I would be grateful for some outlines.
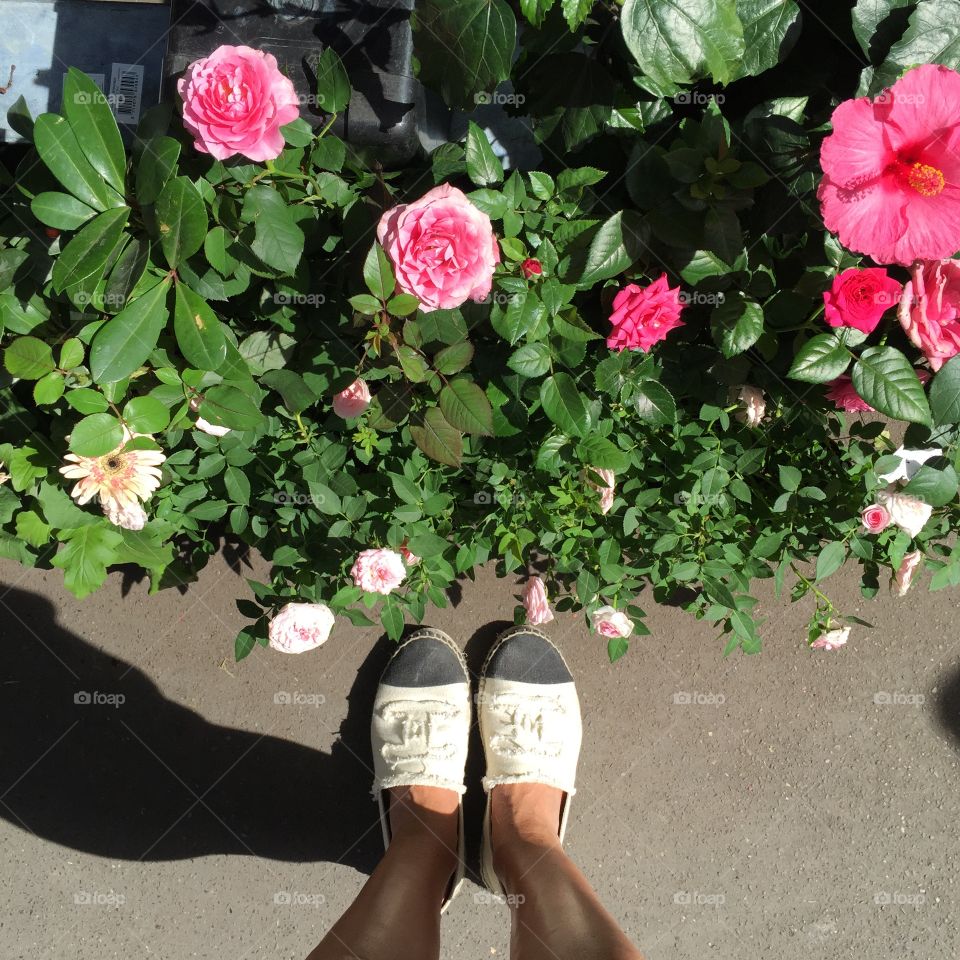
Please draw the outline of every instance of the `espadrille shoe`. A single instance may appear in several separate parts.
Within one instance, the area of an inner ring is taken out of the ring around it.
[[[453,790],[460,796],[458,828],[458,866],[442,906],[444,911],[458,891],[464,877],[464,830],[462,797],[465,791],[464,778],[471,719],[469,674],[463,655],[451,638],[441,631],[425,628],[411,635],[393,654],[382,675],[374,703],[371,732],[375,776],[373,794],[378,802],[385,849],[391,840],[387,790],[399,786],[428,785]]]
[[[495,893],[505,893],[494,870],[490,828],[490,793],[497,785],[533,782],[556,787],[564,792],[558,835],[562,843],[566,831],[582,736],[581,711],[574,681],[561,653],[546,634],[532,627],[513,627],[499,637],[490,652],[482,670],[477,698],[481,737],[485,752],[487,770],[482,782],[487,795],[481,855],[481,875],[486,886]]]

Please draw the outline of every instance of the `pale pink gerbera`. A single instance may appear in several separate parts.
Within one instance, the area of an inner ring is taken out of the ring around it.
[[[127,449],[126,442],[113,451],[100,457],[86,457],[71,453],[65,454],[65,464],[59,469],[63,477],[78,480],[70,495],[80,504],[84,504],[97,497],[109,518],[109,511],[130,511],[142,501],[147,500],[160,485],[161,477],[160,467],[166,458],[160,450]]]
[[[940,65],[924,65],[909,71],[888,90],[873,100],[865,97],[842,102],[832,114],[833,133],[823,141],[820,158],[824,176],[818,192],[825,224],[849,249],[866,254],[879,263],[909,264],[918,259],[939,259],[951,256],[960,248],[960,74]]]

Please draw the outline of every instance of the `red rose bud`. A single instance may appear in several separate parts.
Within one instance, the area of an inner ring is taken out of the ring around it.
[[[47,237],[53,239],[57,238],[60,234],[60,230],[50,227],[45,228],[45,233]]]
[[[541,263],[536,258],[528,258],[521,263],[520,268],[523,275],[527,280],[537,276],[541,276],[543,272]]]

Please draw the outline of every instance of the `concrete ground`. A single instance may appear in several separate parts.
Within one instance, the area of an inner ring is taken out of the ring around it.
[[[298,658],[260,649],[238,666],[231,657],[245,583],[219,558],[185,594],[169,591],[153,597],[115,573],[101,593],[77,603],[51,574],[0,564],[0,958],[39,960],[126,958],[303,958],[350,901],[379,853],[379,833],[371,800],[367,727],[374,685],[390,646],[377,631],[340,624],[326,647]],[[832,594],[876,626],[855,628],[848,647],[833,653],[807,651],[803,644],[807,606],[785,604],[760,591],[769,626],[763,654],[725,659],[712,629],[675,609],[648,607],[652,636],[635,642],[627,658],[612,667],[578,616],[561,616],[550,628],[576,673],[585,714],[585,740],[567,847],[648,960],[696,957],[857,960],[886,957],[951,960],[960,954],[958,750],[960,746],[960,594],[948,591],[861,603],[853,576],[832,579]],[[431,622],[457,637],[475,665],[515,603],[516,583],[483,571],[455,609],[437,611]],[[445,958],[507,957],[507,911],[469,883],[443,920]],[[473,764],[469,816],[477,823],[479,767]]]

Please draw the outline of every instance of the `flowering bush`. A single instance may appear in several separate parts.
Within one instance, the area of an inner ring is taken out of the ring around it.
[[[844,644],[855,619],[834,608],[825,581],[847,562],[861,565],[863,595],[874,596],[886,578],[901,595],[926,569],[931,590],[960,583],[960,554],[949,542],[957,523],[960,350],[960,99],[952,52],[928,28],[952,2],[866,3],[803,21],[798,3],[634,1],[619,5],[524,2],[522,45],[514,58],[516,16],[503,0],[442,2],[417,4],[420,75],[452,104],[490,103],[497,91],[528,123],[544,161],[534,171],[509,170],[473,120],[462,142],[442,144],[422,163],[391,173],[329,132],[350,93],[348,79],[332,51],[320,59],[317,97],[330,115],[319,131],[292,115],[290,85],[268,55],[226,47],[185,71],[181,118],[160,107],[144,116],[128,157],[106,101],[89,77],[69,71],[60,115],[28,116],[20,102],[9,118],[33,145],[1,183],[0,308],[5,379],[0,437],[0,553],[26,564],[55,565],[79,597],[96,590],[113,564],[134,564],[149,572],[155,588],[188,581],[227,535],[259,549],[272,563],[272,578],[237,603],[252,622],[235,640],[238,658],[259,644],[297,653],[323,644],[339,618],[368,625],[376,615],[392,638],[482,562],[526,578],[515,615],[546,624],[557,610],[580,608],[614,660],[645,630],[641,600],[673,600],[717,624],[729,650],[761,647],[752,581],[773,578],[778,591],[812,603],[809,644],[829,651]],[[869,65],[861,72],[849,51],[858,43]]]

